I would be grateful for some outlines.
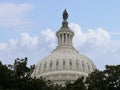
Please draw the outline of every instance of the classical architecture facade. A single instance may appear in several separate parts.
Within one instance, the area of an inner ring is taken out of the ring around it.
[[[54,82],[55,83],[59,84],[63,84],[67,81],[71,81],[72,82],[76,80],[78,78],[84,76],[82,77],[87,77],[89,73],[93,72],[96,68],[96,67],[92,61],[87,57],[79,53],[73,46],[72,40],[74,36],[74,32],[68,27],[68,21],[67,23],[68,14],[66,10],[64,10],[63,15],[63,19],[62,26],[56,33],[57,38],[58,40],[58,44],[56,48],[51,52],[51,54],[39,61],[35,68],[34,72],[33,72],[32,76],[35,77],[40,78],[38,77],[43,77]]]

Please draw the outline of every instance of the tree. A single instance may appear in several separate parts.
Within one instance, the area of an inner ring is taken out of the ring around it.
[[[86,87],[84,81],[84,77],[80,77],[82,78],[79,78],[73,83],[68,82],[66,85],[66,90],[86,90]]]
[[[106,65],[106,70],[103,71],[106,76],[106,80],[107,82],[106,86],[106,90],[120,90],[120,65],[115,65],[117,66],[113,65],[108,66],[110,65]]]
[[[11,80],[12,76],[11,75],[12,71],[9,69],[8,68],[5,64],[4,66],[0,60],[0,89],[4,89],[3,90],[10,88],[11,86],[12,81]],[[7,86],[7,87],[6,88],[6,86]]]
[[[120,65],[115,65],[117,66],[113,65],[106,65],[106,69],[102,71],[96,70],[87,77],[86,82],[88,89],[89,90],[120,90]]]
[[[106,90],[104,88],[106,84],[106,77],[102,71],[96,70],[92,73],[90,74],[89,75],[86,80],[86,83],[88,90]]]

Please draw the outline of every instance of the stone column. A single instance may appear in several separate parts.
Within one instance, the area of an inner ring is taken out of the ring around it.
[[[67,43],[67,33],[65,33],[65,38],[66,36],[65,40],[66,38],[65,43],[66,45]]]

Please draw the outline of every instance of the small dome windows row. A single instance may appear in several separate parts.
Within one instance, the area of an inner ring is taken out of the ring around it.
[[[71,58],[69,61],[64,59],[63,60],[62,62],[57,60],[56,60],[55,64],[53,61],[52,63],[52,59],[49,63],[46,62],[40,65],[39,66],[39,70],[40,72],[44,72],[58,70],[74,70],[86,72],[90,73],[95,70],[95,67],[88,63],[86,63],[83,61],[79,62],[79,60],[77,60],[74,62],[72,62]]]

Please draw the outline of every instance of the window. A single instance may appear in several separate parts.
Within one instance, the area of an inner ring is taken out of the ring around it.
[[[46,62],[44,65],[44,73],[46,69]]]
[[[50,63],[50,71],[52,67],[52,60]]]
[[[65,69],[65,60],[63,60],[63,69]]]
[[[63,65],[65,65],[65,61],[63,61]]]
[[[39,67],[39,70],[41,70],[41,64]]]
[[[82,60],[82,66],[84,72],[85,70],[84,62]]]
[[[70,65],[71,67],[72,63],[70,60]]]
[[[44,65],[44,68],[46,68],[46,62]]]
[[[50,67],[52,67],[52,61],[50,64]]]
[[[84,62],[82,60],[82,67],[84,67]]]
[[[89,73],[90,71],[90,67],[88,63],[87,62],[88,68]]]
[[[79,66],[78,62],[76,61],[77,68]]]
[[[58,70],[59,63],[57,59],[56,66],[56,70]]]
[[[69,63],[70,65],[70,69],[72,69],[72,65],[71,58]]]
[[[90,67],[88,63],[87,62],[88,66],[88,69],[90,69]]]
[[[76,61],[77,71],[78,69],[78,65],[79,67],[78,61]]]
[[[60,65],[59,64],[58,60],[56,63],[56,66]]]
[[[94,66],[93,68],[93,72],[95,70]]]

